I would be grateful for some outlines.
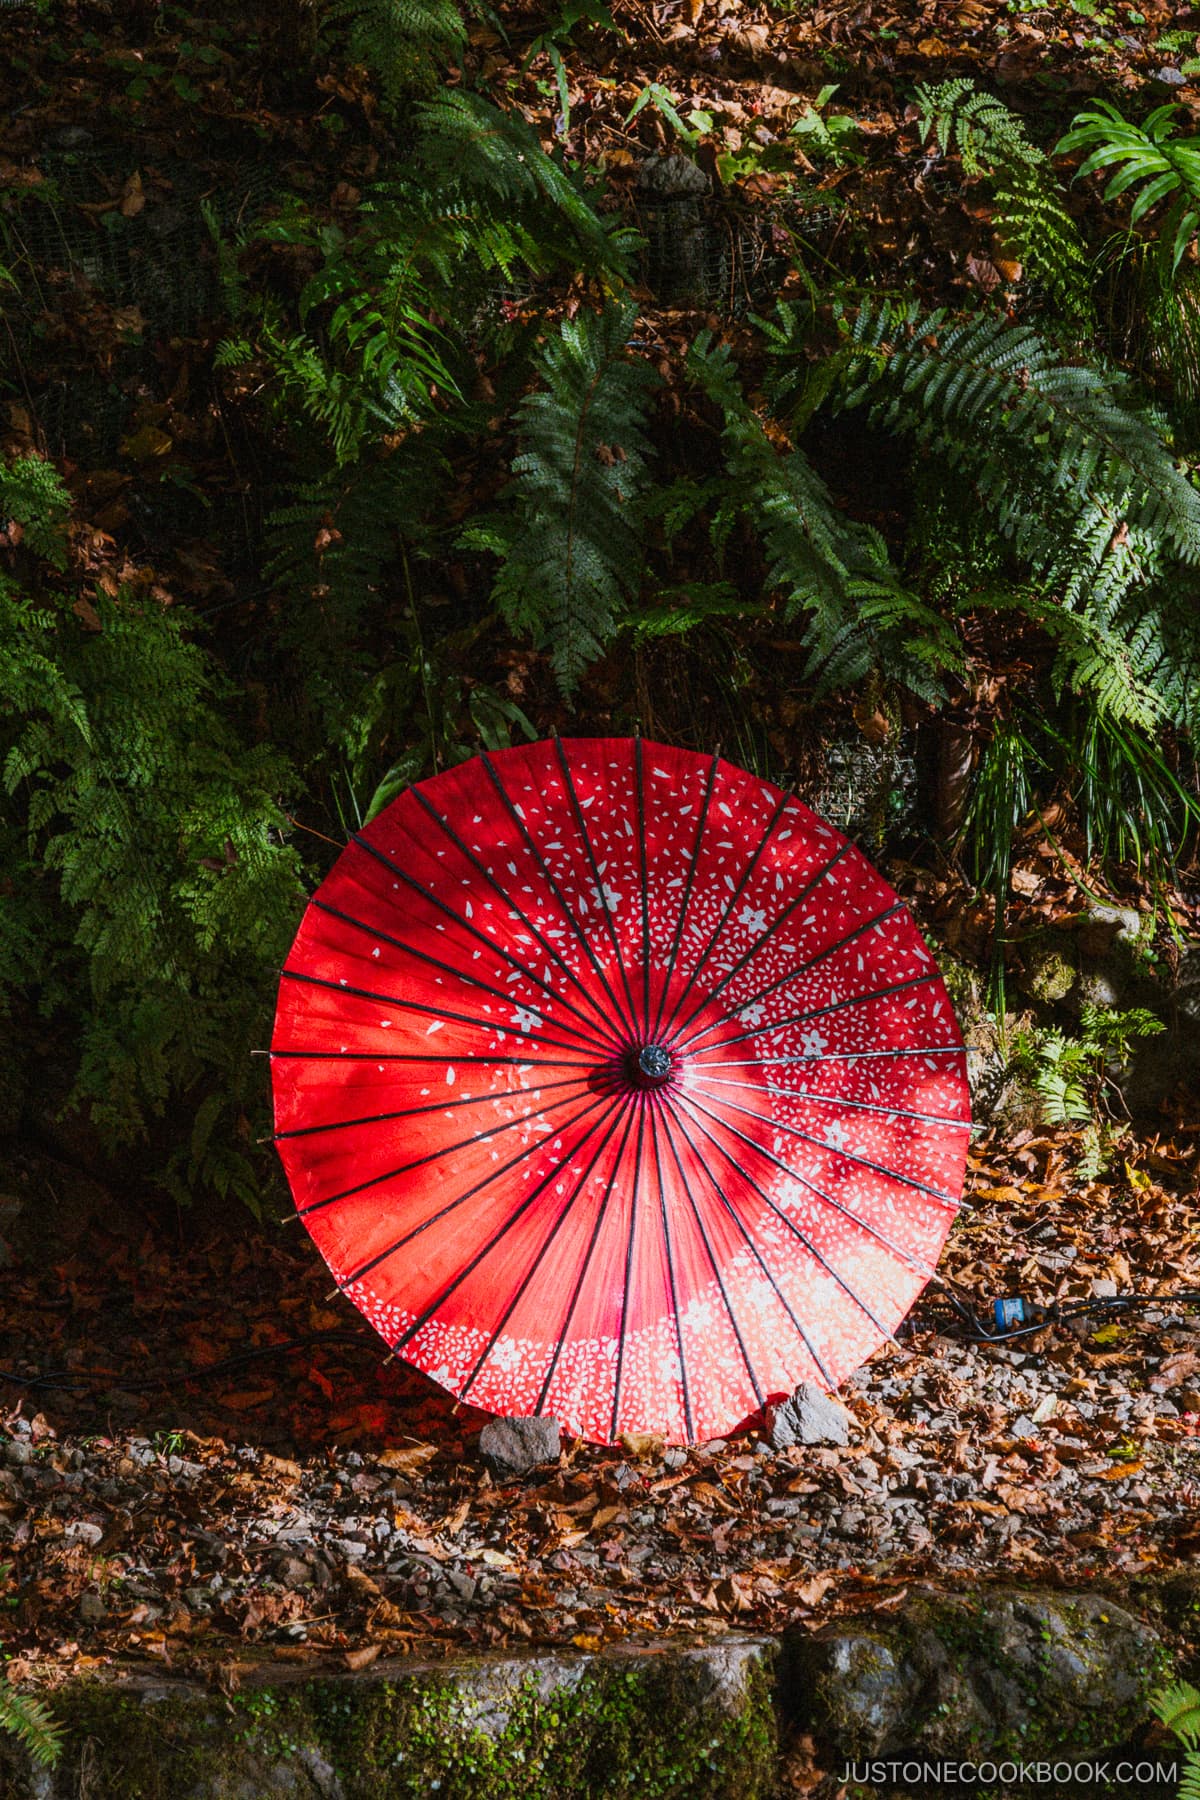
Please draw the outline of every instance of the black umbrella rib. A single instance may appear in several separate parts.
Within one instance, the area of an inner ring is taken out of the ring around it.
[[[706,1045],[699,1054],[706,1055],[754,1038],[760,1038],[875,999],[886,998],[939,979],[938,971],[934,970],[924,975],[843,999],[805,1013],[790,1016],[765,1026],[752,1027],[732,1037]]]
[[[648,1040],[650,1013],[650,971],[651,953],[650,948],[647,843],[645,812],[643,747],[640,734],[635,739],[635,762],[638,833],[642,873],[641,892],[642,942],[642,976],[643,994],[642,1029]]]
[[[819,1187],[800,1171],[788,1164],[730,1124],[688,1099],[686,1103],[732,1135],[782,1171],[791,1179],[799,1182],[824,1202],[881,1243],[893,1254],[908,1262],[924,1280],[934,1279],[936,1271],[905,1250]],[[748,1174],[747,1179],[797,1235],[804,1236]],[[724,1146],[720,1146],[723,1156],[741,1171],[741,1167]],[[704,1126],[700,1125],[706,1136],[711,1137]]]
[[[776,1276],[766,1261],[751,1232],[717,1181],[680,1114],[674,1113],[673,1118],[696,1160],[712,1187],[714,1193],[742,1236],[818,1371],[832,1390],[836,1384],[784,1293]],[[664,1116],[664,1128],[682,1178],[682,1165],[676,1147],[671,1140],[669,1120]],[[738,1340],[749,1368],[749,1363],[739,1331]],[[756,1394],[760,1390],[755,1380]]]
[[[593,1060],[542,1059],[519,1056],[455,1056],[444,1053],[375,1053],[364,1051],[334,1051],[291,1048],[273,1048],[265,1053],[272,1059],[326,1060],[347,1062],[360,1061],[414,1063],[439,1063],[454,1062],[461,1066],[482,1065],[514,1066],[524,1068],[576,1068],[594,1070]]]
[[[805,1234],[770,1197],[766,1192],[707,1128],[696,1121],[700,1130],[720,1152],[740,1176],[749,1184],[765,1203],[799,1240],[805,1248],[879,1331],[890,1341],[895,1342],[894,1336],[852,1286],[826,1259]],[[680,1127],[691,1140],[681,1117]],[[818,1361],[827,1381],[829,1376]],[[709,1172],[715,1188],[718,1183]],[[837,1384],[830,1381],[831,1388]]]
[[[504,888],[484,863],[469,847],[445,817],[432,804],[416,785],[408,790],[470,864],[481,874],[496,894],[527,929],[545,953],[574,985],[603,1020],[603,1015],[594,998],[563,958],[561,954],[543,935],[521,907],[512,893]],[[486,753],[481,753],[480,761],[495,781]]]
[[[467,1025],[477,1030],[498,1032],[503,1036],[529,1037],[528,1033],[518,1032],[498,1021],[489,1020],[485,1015],[461,1013],[351,985],[342,981],[319,977],[295,969],[283,968],[281,978],[327,989],[336,993],[369,999],[402,1011]],[[556,1038],[540,1038],[539,1042],[567,1050],[579,1048],[577,1043],[565,1042]],[[446,1061],[462,1060],[447,1054]]]
[[[730,1300],[718,1262],[692,1190],[693,1185],[686,1175],[670,1129],[670,1118],[664,1110],[663,1119],[664,1133],[679,1175],[681,1186],[686,1195],[724,1306],[758,1405],[764,1406],[766,1398],[752,1360],[749,1354],[735,1310]],[[757,1252],[742,1223],[731,1213],[753,1251]],[[717,1189],[719,1198],[724,1199]]]
[[[498,942],[455,911],[422,883],[408,875],[360,834],[356,834],[353,841],[372,856],[385,868],[443,913],[457,927],[477,941],[490,952],[500,957],[552,998],[555,1004],[571,1012],[605,1048],[618,1048],[616,1040],[606,1033],[606,1023],[600,1014],[601,1029],[597,1037],[595,1021]],[[402,940],[380,931],[345,913],[336,913],[349,923],[370,934],[377,936],[411,954],[421,955]],[[338,911],[324,903],[319,903],[325,911]]]
[[[681,1034],[685,1033],[705,1006],[712,1003],[736,977],[761,951],[764,946],[821,884],[853,846],[846,841],[801,890],[707,994],[702,998],[678,1027],[673,1041],[677,1046]]]
[[[806,1055],[721,1060],[721,1067],[780,1067],[805,1064],[854,1061],[862,1059],[883,1059],[932,1056],[951,1054],[965,1055],[965,1045],[954,1045],[899,1048],[883,1050],[861,1050],[823,1053],[810,1056]],[[699,1062],[710,1053],[707,1048],[695,1053],[692,1061]],[[760,1035],[756,1032],[749,1035]]]
[[[374,938],[381,939],[399,949],[402,953],[486,993],[506,1005],[515,1006],[521,1004],[510,990],[495,987],[472,972],[470,967],[445,962],[418,948],[377,929],[314,896],[310,905]],[[568,1009],[589,1026],[589,1036],[572,1026],[569,1021],[553,1020],[557,1027],[573,1034],[580,1047],[592,1048],[601,1055],[611,1054],[620,1047],[616,1039],[603,1040],[590,1034],[590,1023],[573,1006]],[[558,998],[547,984],[533,976],[534,983],[558,1005]],[[531,972],[509,958],[525,977],[531,977]],[[503,953],[485,937],[483,941],[492,952]],[[541,1012],[537,1002],[524,1009]]]
[[[765,830],[754,848],[743,872],[727,901],[723,911],[704,949],[696,962],[662,1026],[663,1034],[670,1031],[686,998],[692,989],[698,976],[710,957],[767,844],[785,813],[791,796],[783,794]],[[693,866],[699,853],[701,840],[699,834],[693,859]],[[707,826],[707,795],[704,822]],[[683,928],[683,918],[681,914],[680,934]]]
[[[630,1205],[630,1222],[625,1261],[624,1278],[610,1429],[610,1438],[616,1439],[624,1367],[625,1347],[640,1186],[641,1164],[648,1099],[641,1093],[637,1100],[637,1134],[634,1155],[633,1181]]]
[[[734,1101],[714,1096],[715,1102],[745,1117],[770,1126],[771,1130],[784,1132],[824,1150],[833,1150],[837,1155],[898,1183],[914,1188],[954,1212],[959,1211],[959,1203],[953,1197],[922,1182],[839,1146],[830,1144],[797,1127],[737,1105]],[[700,1108],[730,1131],[736,1129],[706,1109]]]
[[[556,735],[553,741],[560,769],[574,818],[594,880],[600,910],[603,915],[617,960],[617,965],[628,1003],[631,1026],[635,1034],[637,1013],[614,922],[604,894],[602,879],[561,739]]]
[[[275,1132],[272,1141],[298,1138],[335,1130],[385,1122],[432,1113],[442,1113],[472,1105],[519,1098],[522,1090],[515,1093],[487,1093],[471,1096],[458,1096],[411,1107],[351,1118],[342,1118],[325,1123]],[[524,1092],[540,1094],[565,1087],[579,1088],[584,1085],[584,1077],[566,1077]],[[530,1118],[538,1116],[534,1111],[523,1116]]]
[[[822,961],[847,947],[868,932],[883,924],[904,909],[903,902],[897,902],[861,923],[817,955],[769,983],[761,989],[739,999],[734,1003],[739,1012],[757,1004],[817,966]],[[725,1021],[718,1020],[677,1043],[677,1051],[681,1054]]]
[[[628,1032],[630,1045],[634,1040],[634,1027],[632,1017],[626,1021],[621,1007],[587,935],[549,868],[538,846],[493,766],[488,753],[480,752],[480,760],[528,850],[536,862],[559,908],[564,920],[572,930],[611,1004],[615,1017]],[[586,993],[578,977],[572,974],[572,979]]]
[[[688,863],[681,906],[667,962],[666,973],[653,1028],[649,1034],[651,1041],[656,1042],[663,1023],[663,1011],[676,966],[692,892],[699,855],[720,763],[719,755],[712,756],[703,798],[698,817],[695,841]]]
[[[554,1343],[550,1362],[534,1407],[534,1416],[541,1416],[567,1336],[607,1211],[633,1123],[633,1111],[627,1107],[625,1114],[625,1129],[605,1189],[597,1215],[576,1279],[562,1326]]]
[[[957,1119],[874,1102],[856,1102],[837,1095],[830,1095],[790,1089],[770,1083],[759,1083],[700,1076],[709,1084],[715,1086],[730,1086],[758,1093],[767,1093],[802,1103],[821,1104],[881,1114],[887,1117],[898,1117],[945,1127],[969,1130],[973,1128],[970,1119]]]
[[[491,1171],[488,1175],[388,1247],[352,1273],[337,1281],[338,1288],[344,1291],[395,1253],[490,1185],[499,1177],[506,1174],[529,1156],[530,1150],[528,1145],[513,1158]],[[574,1128],[609,1099],[606,1095],[597,1098],[559,1129]],[[420,1160],[423,1164],[447,1152],[442,1150]],[[488,1138],[498,1135],[498,1131],[479,1135]],[[374,1186],[376,1182],[367,1182],[362,1187]],[[375,1180],[386,1180],[389,1176],[383,1175]],[[407,1170],[399,1170],[392,1173],[403,1173]],[[516,1123],[527,1123],[523,1120]]]
[[[469,1135],[364,1181],[349,1188],[297,1209],[301,1217],[362,1192],[383,1182],[425,1166],[477,1142],[488,1141],[557,1109],[567,1102],[559,1100],[535,1113],[525,1114],[516,1119]],[[528,1154],[527,1148],[500,1170],[492,1173],[506,1172]],[[566,1123],[573,1126],[593,1108],[589,1107]],[[489,1185],[485,1180],[480,1186]],[[558,1126],[556,1132],[565,1128]]]
[[[659,1135],[660,1118],[665,1133],[666,1125],[661,1094],[651,1093],[651,1137],[659,1192],[660,1212],[665,1248],[680,1371],[680,1377],[687,1443],[694,1441],[694,1426],[680,1312],[679,1298],[670,1227],[669,1213],[663,1176]]]
[[[622,1115],[620,1110],[614,1109],[611,1121],[602,1139],[579,1178],[571,1196],[550,1229],[534,1260],[500,1318],[459,1393],[459,1398],[465,1400],[468,1392],[473,1385],[563,1225],[571,1213],[602,1154],[619,1126]]]
[[[483,1261],[504,1239],[515,1224],[562,1173],[562,1167],[555,1164],[524,1198],[502,1225],[439,1291],[437,1298],[427,1304],[409,1327],[389,1347],[401,1354],[408,1344]],[[621,1096],[611,1098],[607,1114],[594,1121],[583,1134],[581,1142],[585,1142],[601,1125],[605,1116],[612,1116],[613,1123],[593,1158],[593,1164],[598,1158],[620,1115]],[[502,1323],[488,1344],[489,1351],[502,1329]]]

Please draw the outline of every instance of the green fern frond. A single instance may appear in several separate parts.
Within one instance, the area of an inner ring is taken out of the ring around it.
[[[922,141],[933,137],[943,155],[956,148],[965,174],[989,178],[996,203],[992,224],[1004,249],[1044,288],[1063,311],[1081,318],[1091,313],[1087,257],[1083,240],[1062,199],[1049,159],[1028,137],[1024,125],[998,98],[978,90],[970,79],[958,78],[933,86],[920,85],[916,91]]]
[[[867,302],[845,326],[835,404],[865,408],[873,425],[910,442],[970,482],[972,494],[1062,616],[1045,619],[1060,641],[1060,677],[1090,688],[1099,702],[1145,728],[1160,714],[1164,674],[1174,671],[1169,710],[1182,721],[1194,716],[1200,701],[1196,680],[1200,636],[1194,611],[1180,596],[1190,591],[1189,567],[1200,565],[1200,496],[1169,450],[1159,423],[1124,376],[1062,363],[1035,331],[1000,314],[955,315],[886,300]],[[778,368],[768,383],[772,395],[786,404],[803,351],[789,310],[781,308],[768,348]]]
[[[65,564],[64,526],[70,510],[70,496],[60,475],[52,463],[33,456],[23,456],[0,466],[0,521],[17,523],[30,550],[60,570]]]
[[[341,42],[349,59],[361,63],[377,75],[385,101],[393,105],[432,86],[441,68],[466,42],[465,24],[453,0],[322,0],[322,35]]]
[[[1150,1697],[1149,1706],[1157,1719],[1189,1748],[1200,1747],[1200,1693],[1191,1683],[1181,1682],[1155,1691]]]
[[[59,1761],[63,1747],[62,1729],[43,1701],[27,1693],[22,1693],[0,1680],[0,1729],[16,1735],[34,1762],[43,1768],[51,1768]]]
[[[727,505],[746,511],[760,531],[768,561],[767,582],[782,593],[787,619],[808,615],[803,640],[810,654],[806,672],[824,692],[856,683],[881,662],[916,691],[932,697],[938,692],[940,675],[959,664],[958,646],[949,625],[903,585],[877,532],[846,518],[837,508],[824,482],[799,449],[780,455],[742,392],[730,351],[703,332],[689,353],[688,370],[723,410],[727,470],[733,485]]]
[[[537,363],[545,388],[526,397],[518,411],[519,446],[504,513],[476,523],[462,539],[470,547],[495,551],[502,558],[492,597],[511,628],[549,646],[554,670],[564,695],[573,692],[586,666],[608,643],[640,578],[643,556],[640,506],[646,454],[644,427],[653,372],[626,348],[635,313],[629,305],[617,304],[564,321]]]
[[[663,590],[651,597],[648,603],[626,617],[621,623],[637,643],[659,638],[686,635],[698,626],[714,619],[746,617],[749,610],[732,583],[720,581],[712,583],[689,583],[676,590]]]
[[[516,110],[502,111],[479,95],[457,87],[418,107],[416,117],[420,134],[415,159],[419,177],[437,193],[465,192],[491,201],[509,217],[533,214],[556,222],[560,256],[570,244],[570,253],[583,259],[586,269],[609,269],[625,278],[635,237],[612,214],[603,220],[593,209],[578,178],[571,175],[542,149],[536,133]]]

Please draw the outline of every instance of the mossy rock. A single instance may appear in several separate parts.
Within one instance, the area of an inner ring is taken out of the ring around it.
[[[1147,1715],[1147,1694],[1171,1674],[1170,1660],[1155,1630],[1100,1594],[1071,1595],[1000,1588],[969,1597],[916,1594],[899,1613],[840,1620],[793,1647],[793,1705],[807,1706],[816,1733],[837,1761],[912,1749],[936,1757],[1085,1751],[1122,1742]]]
[[[1040,933],[1022,943],[1020,986],[1031,999],[1044,1006],[1054,1005],[1069,996],[1079,976],[1078,963],[1069,944],[1063,942],[1062,934]]]
[[[78,1793],[84,1775],[89,1800],[400,1800],[604,1800],[625,1795],[670,1800],[717,1800],[730,1794],[766,1800],[776,1767],[772,1642],[740,1636],[697,1645],[601,1653],[460,1659],[442,1664],[400,1663],[351,1674],[310,1679],[278,1666],[256,1669],[230,1698],[198,1686],[137,1677],[77,1684],[54,1695],[54,1711],[67,1730],[68,1751],[53,1778],[24,1768],[15,1749],[0,1742],[0,1792],[17,1800],[64,1800]]]

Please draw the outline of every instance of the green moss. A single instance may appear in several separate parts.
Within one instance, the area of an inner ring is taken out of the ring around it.
[[[228,1699],[191,1692],[151,1699],[113,1684],[82,1684],[63,1693],[56,1706],[71,1741],[62,1791],[70,1793],[83,1744],[91,1739],[89,1800],[175,1800],[181,1791],[211,1800],[262,1800],[292,1791],[297,1766],[323,1764],[348,1800],[612,1800],[623,1795],[658,1800],[714,1800],[732,1793],[758,1800],[769,1794],[777,1760],[770,1663],[764,1657],[742,1667],[733,1703],[723,1700],[697,1657],[649,1656],[561,1659],[501,1678],[485,1663],[456,1665],[452,1675],[425,1669],[393,1681],[332,1679],[249,1687]]]
[[[1023,974],[1022,985],[1030,996],[1043,1004],[1052,1004],[1064,998],[1075,984],[1078,973],[1075,961],[1059,943],[1038,937],[1027,941],[1022,950]]]

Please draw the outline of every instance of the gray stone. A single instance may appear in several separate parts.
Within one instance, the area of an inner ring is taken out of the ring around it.
[[[560,1453],[560,1427],[555,1419],[527,1417],[491,1420],[481,1431],[478,1451],[495,1478],[504,1480],[525,1475],[535,1468],[558,1460]]]
[[[446,1571],[446,1578],[451,1587],[462,1600],[469,1603],[474,1599],[477,1587],[477,1581],[464,1571],[451,1568]]]
[[[101,1596],[97,1593],[88,1591],[81,1596],[78,1607],[78,1616],[83,1624],[92,1625],[101,1623],[107,1616],[107,1609]]]
[[[99,1523],[83,1520],[75,1520],[67,1524],[64,1534],[65,1540],[83,1543],[90,1547],[97,1545],[103,1536],[103,1528]]]
[[[1168,66],[1164,66],[1155,71],[1153,79],[1163,85],[1174,87],[1185,85],[1187,79],[1180,69]]]
[[[846,1445],[849,1440],[849,1415],[841,1404],[814,1384],[801,1383],[787,1401],[768,1407],[766,1413],[766,1434],[773,1449],[780,1450],[795,1445]]]
[[[889,1615],[836,1621],[794,1646],[814,1728],[838,1758],[872,1756],[900,1749],[936,1756],[969,1756],[1015,1742],[1044,1755],[1070,1750],[1091,1751],[1120,1742],[1145,1715],[1146,1695],[1166,1671],[1165,1652],[1156,1632],[1104,1597],[996,1589],[968,1598],[912,1593],[904,1609]]]
[[[778,1648],[774,1641],[739,1634],[686,1645],[621,1646],[595,1654],[553,1651],[429,1660],[383,1658],[360,1673],[238,1663],[243,1677],[233,1700],[200,1682],[135,1674],[67,1683],[54,1691],[53,1707],[64,1728],[66,1753],[39,1790],[23,1747],[0,1732],[0,1793],[10,1800],[74,1800],[93,1789],[110,1793],[176,1794],[182,1800],[344,1800],[345,1794],[467,1795],[485,1753],[505,1737],[495,1772],[514,1793],[581,1794],[580,1770],[594,1768],[606,1791],[637,1795],[661,1791],[663,1767],[686,1771],[669,1791],[707,1800],[726,1795],[763,1796],[773,1789],[775,1730],[771,1693]],[[396,1729],[405,1704],[425,1701],[436,1732]],[[536,1721],[562,1702],[569,1711],[570,1733],[541,1732]],[[285,1711],[291,1693],[301,1702],[293,1716]]]
[[[10,1466],[17,1467],[33,1464],[34,1452],[32,1445],[27,1441],[18,1439],[8,1442],[5,1448],[5,1460]]]

